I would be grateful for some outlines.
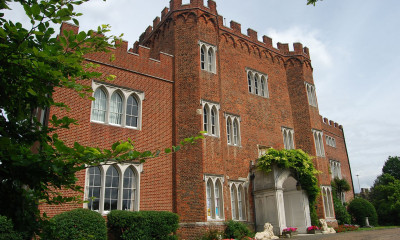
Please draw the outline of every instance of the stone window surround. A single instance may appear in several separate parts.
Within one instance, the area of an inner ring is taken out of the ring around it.
[[[325,217],[329,219],[333,219],[335,218],[333,200],[332,195],[332,191],[331,186],[320,186],[322,195],[324,210]]]
[[[325,157],[325,153],[323,141],[323,132],[321,130],[313,129],[312,128],[313,137],[315,145],[316,151],[316,155],[319,157]]]
[[[106,95],[106,114],[104,122],[95,120],[93,118],[93,112],[95,101],[92,101],[90,116],[91,122],[96,123],[132,129],[141,130],[142,124],[142,103],[145,98],[144,92],[114,85],[94,80],[93,82],[92,80],[93,97],[97,89],[102,89]],[[122,104],[122,124],[113,124],[109,122],[110,106],[111,97],[115,92],[119,93],[122,98],[123,103]],[[134,96],[138,103],[138,120],[137,127],[126,126],[126,112],[127,100],[130,96]]]
[[[221,104],[210,101],[204,100],[200,100],[200,104],[202,105],[202,119],[203,123],[202,125],[204,131],[204,113],[205,115],[204,108],[207,107],[208,107],[208,117],[207,115],[208,121],[207,126],[209,131],[206,132],[208,133],[204,134],[208,136],[219,137],[220,135],[220,122],[219,115],[220,105]],[[215,127],[215,134],[212,134],[211,127],[212,123],[211,122],[211,111],[213,108],[216,112]]]
[[[198,42],[200,54],[200,69],[202,70],[216,74],[217,73],[216,68],[216,59],[217,47],[211,44],[199,40]],[[211,50],[213,54],[211,61],[211,71],[209,68],[210,64],[209,59],[209,51]],[[202,48],[204,52],[204,62],[202,59]],[[204,67],[202,66],[204,63]]]
[[[118,208],[116,209],[121,209],[123,194],[123,174],[127,168],[132,168],[136,175],[136,193],[134,205],[134,211],[140,211],[140,184],[141,174],[143,171],[143,163],[124,163],[122,164],[111,164],[96,166],[100,168],[101,178],[101,186],[100,193],[99,210],[93,210],[100,213],[104,216],[106,215],[111,211],[104,211],[104,204],[106,177],[106,173],[110,166],[114,166],[119,174]],[[85,175],[85,181],[84,198],[86,201],[88,197],[89,185],[89,167],[87,167]],[[88,202],[83,203],[83,208],[88,208]]]
[[[245,67],[247,83],[249,93],[260,96],[265,98],[269,98],[268,81],[268,75],[260,72],[251,68]],[[258,76],[258,81],[259,81],[257,86],[258,88],[258,93],[256,93],[255,89],[255,81],[254,77],[257,76]],[[251,77],[250,80],[251,84],[249,84],[249,73]],[[262,87],[264,87],[264,93],[262,93]],[[262,80],[264,80],[264,84],[262,84]]]
[[[306,89],[308,99],[309,103],[310,106],[317,107],[317,100],[316,96],[315,87],[314,85],[307,82],[304,82]]]
[[[336,142],[335,138],[334,138],[330,136],[327,135],[325,136],[326,140],[326,144],[329,146],[336,148]]]
[[[240,116],[232,114],[226,113],[225,111],[224,116],[226,120],[227,132],[228,130],[228,124],[231,123],[231,128],[230,126],[231,132],[230,137],[231,135],[231,140],[228,139],[228,145],[232,146],[236,146],[240,147],[241,146],[241,142],[240,125],[241,120]],[[235,120],[237,123],[237,143],[235,143],[234,138],[234,130],[233,128]],[[229,121],[230,119],[230,123]],[[228,133],[227,134],[228,136]]]
[[[224,192],[223,188],[224,180],[225,180],[223,175],[208,174],[204,174],[203,179],[205,183],[206,195],[205,193],[207,199],[207,186],[207,185],[209,181],[211,181],[213,185],[214,194],[213,192],[212,195],[212,201],[211,206],[213,207],[210,217],[207,213],[207,221],[223,221],[225,220],[224,209],[224,196],[223,192]],[[221,213],[218,217],[215,213],[216,204],[215,201],[215,188],[217,185],[218,180],[219,182],[221,187],[220,192],[220,209]],[[206,204],[207,204],[207,200],[206,198]],[[207,210],[207,205],[206,207]]]
[[[295,149],[294,140],[294,129],[292,128],[285,127],[281,127],[282,134],[283,136],[284,148],[288,150]]]
[[[236,195],[237,193],[235,200],[237,201],[232,201],[232,198],[231,200],[231,204],[232,220],[239,221],[247,221],[248,217],[248,204],[247,199],[248,201],[247,191],[249,183],[247,181],[241,180],[229,180],[229,187],[230,197],[232,197],[232,187],[234,186],[236,190]],[[243,190],[242,195],[242,218],[240,218],[239,210],[239,192],[240,186]],[[235,212],[236,217],[234,218],[233,210],[235,209],[236,210],[236,214]],[[233,202],[235,202],[235,208],[233,208],[232,203]]]

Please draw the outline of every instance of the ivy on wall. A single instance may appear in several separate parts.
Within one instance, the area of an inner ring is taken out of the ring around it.
[[[278,167],[282,169],[289,169],[292,173],[294,178],[296,178],[300,183],[302,189],[306,191],[308,197],[310,208],[310,213],[313,226],[318,224],[318,218],[316,212],[315,206],[316,200],[320,192],[316,175],[321,173],[315,169],[312,161],[312,157],[300,149],[286,150],[278,150],[271,148],[264,155],[259,158],[257,164],[257,168],[267,174],[272,171],[272,166],[276,165]]]

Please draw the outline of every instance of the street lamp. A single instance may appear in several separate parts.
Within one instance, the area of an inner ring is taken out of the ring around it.
[[[357,173],[356,177],[357,176],[359,188],[360,193],[361,195],[361,191],[359,179],[359,175]]]

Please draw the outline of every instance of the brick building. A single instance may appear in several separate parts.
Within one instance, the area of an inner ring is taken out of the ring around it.
[[[333,225],[335,221],[330,183],[334,176],[344,178],[353,185],[342,126],[319,115],[309,50],[298,43],[294,43],[294,51],[289,51],[288,44],[279,43],[275,49],[269,37],[263,36],[263,42],[259,42],[256,30],[248,29],[247,35],[241,34],[241,24],[232,21],[229,27],[223,25],[223,17],[217,13],[215,1],[209,0],[206,5],[200,0],[193,0],[184,5],[181,0],[170,0],[170,7],[163,10],[160,17],[154,18],[153,27],[149,26],[131,49],[126,41],[106,54],[95,54],[86,56],[86,61],[99,64],[98,71],[118,76],[114,82],[91,81],[86,84],[93,86],[95,101],[82,100],[72,91],[59,90],[55,94],[56,99],[65,103],[73,109],[67,114],[79,121],[80,125],[59,134],[66,142],[108,148],[116,141],[130,138],[135,139],[138,150],[153,150],[175,145],[184,138],[197,135],[201,131],[206,130],[205,139],[195,145],[173,154],[150,160],[143,164],[136,162],[91,168],[78,174],[79,184],[86,187],[82,198],[89,199],[89,203],[54,207],[42,207],[50,215],[78,207],[90,208],[105,214],[113,209],[134,210],[162,210],[175,212],[180,215],[180,233],[183,238],[195,237],[206,228],[222,228],[223,222],[232,219],[246,222],[260,230],[265,222],[271,222],[278,234],[284,227],[298,227],[302,232],[310,223],[307,194],[296,188],[296,178],[288,170],[275,168],[268,176],[253,169],[257,157],[270,147],[281,149],[301,149],[316,157],[313,162],[319,171],[318,180],[322,191],[318,201],[317,211],[320,218],[324,218]],[[63,23],[62,29],[78,31],[78,27]],[[343,196],[343,200],[349,201],[354,196],[352,190]],[[115,54],[116,61],[109,61],[111,54]],[[52,109],[50,115],[60,110]]]

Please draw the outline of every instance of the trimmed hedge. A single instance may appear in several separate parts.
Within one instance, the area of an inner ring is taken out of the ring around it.
[[[179,226],[179,217],[177,214],[169,212],[147,211],[132,212],[119,210],[112,210],[107,216],[107,224],[109,231],[109,239],[139,240],[176,240],[177,236],[173,235]]]
[[[356,224],[360,225],[361,226],[365,226],[365,217],[368,217],[370,225],[375,226],[379,225],[378,224],[378,220],[377,213],[374,206],[368,200],[361,198],[354,198],[350,203],[348,207],[348,210]]]
[[[0,214],[0,240],[22,240],[22,236],[18,233],[14,231],[12,221],[7,218],[8,217],[2,216]]]
[[[97,212],[92,211],[87,209],[77,209],[66,212],[57,215],[52,218],[47,226],[43,230],[41,237],[41,239],[46,240],[62,240],[81,239],[90,240],[88,239],[101,240],[107,240],[107,230],[105,220],[102,215]]]

